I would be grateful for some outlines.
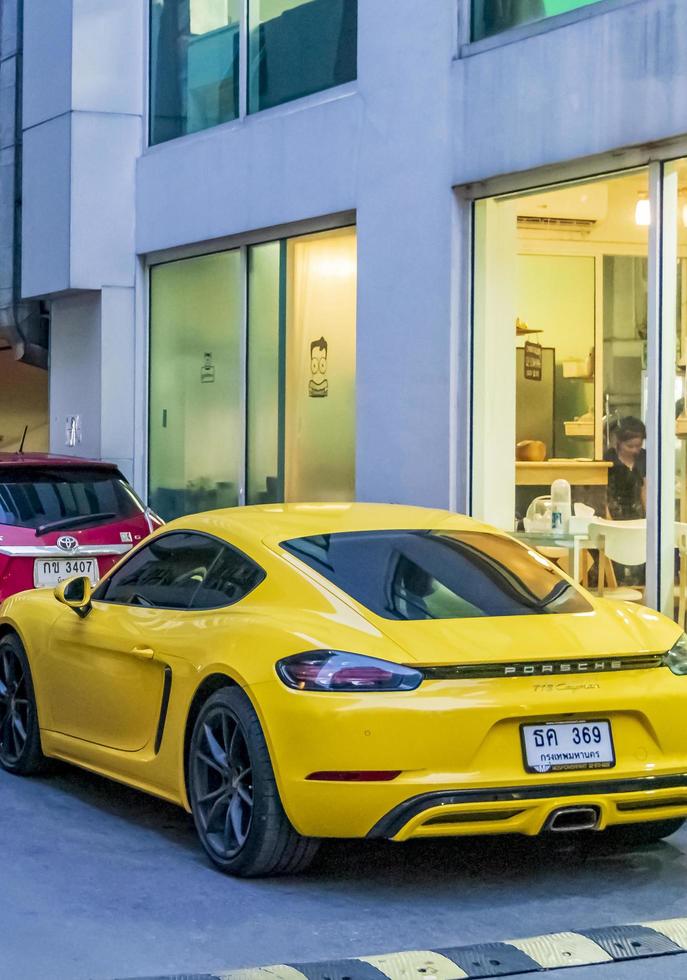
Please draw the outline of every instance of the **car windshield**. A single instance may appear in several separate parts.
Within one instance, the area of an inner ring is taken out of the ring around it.
[[[4,468],[0,469],[0,524],[48,530],[51,524],[66,527],[72,519],[78,520],[78,527],[86,527],[90,516],[95,524],[104,519],[105,514],[109,520],[125,519],[142,513],[144,507],[122,475],[114,470],[81,467],[49,468],[28,467],[16,468]]]
[[[502,616],[589,612],[592,608],[580,591],[570,584],[548,560],[506,536],[495,533],[471,531],[394,530],[390,531],[344,532],[282,541],[283,548],[329,580],[375,614],[388,619],[401,620],[453,619]]]

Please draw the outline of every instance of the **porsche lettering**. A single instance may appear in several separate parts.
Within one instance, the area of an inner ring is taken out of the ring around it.
[[[614,670],[622,670],[624,666],[622,660],[594,660],[590,661],[577,661],[554,663],[505,664],[503,670],[504,676],[539,676],[613,671]]]

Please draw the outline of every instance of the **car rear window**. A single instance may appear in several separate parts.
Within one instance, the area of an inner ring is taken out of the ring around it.
[[[394,530],[338,533],[287,540],[281,546],[378,616],[396,620],[457,619],[491,616],[533,615],[588,612],[592,608],[581,592],[567,582],[554,565],[536,553],[505,536],[493,533],[472,531]]]
[[[0,524],[40,529],[52,524],[93,515],[95,523],[100,519],[114,520],[132,517],[143,512],[143,506],[123,476],[117,471],[95,468],[39,468],[31,467],[12,469],[3,467],[0,471]],[[108,518],[97,518],[105,514]],[[87,525],[80,521],[82,527]]]

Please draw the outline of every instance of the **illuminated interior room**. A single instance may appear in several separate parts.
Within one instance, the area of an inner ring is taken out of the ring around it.
[[[647,467],[651,430],[647,434],[651,369],[648,332],[650,235],[657,221],[650,195],[648,169],[478,201],[475,206],[474,433],[473,501],[477,516],[525,536],[544,518],[554,480],[569,482],[572,511],[609,524],[606,537],[622,536],[626,561],[604,561],[603,587],[641,602],[645,600],[647,545],[657,513],[671,514],[666,505],[652,512],[651,501],[660,492],[673,495]],[[672,412],[672,428],[654,451],[660,453],[661,470],[669,468],[674,476],[674,534],[672,566],[664,564],[675,577],[674,614],[684,621],[687,583],[687,417],[684,410],[687,343],[687,166],[681,162],[667,166],[664,177],[665,200],[660,232],[663,243],[661,334],[674,351],[667,380],[661,372],[660,394],[666,419]],[[580,579],[596,587],[601,570],[596,548],[586,547],[581,556]],[[544,553],[568,567],[566,549],[540,547]]]

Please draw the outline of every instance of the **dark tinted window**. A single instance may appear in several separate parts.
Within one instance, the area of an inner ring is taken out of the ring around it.
[[[127,518],[143,513],[143,506],[121,474],[110,470],[81,468],[4,468],[0,469],[0,524],[50,530],[52,525],[67,529],[72,519],[93,516],[94,522]],[[78,526],[85,527],[89,523],[79,519]]]
[[[582,594],[567,582],[549,562],[507,537],[483,532],[412,531],[395,531],[343,533],[290,540],[282,543],[283,547],[379,616],[399,620],[442,619],[581,612],[592,610]]]
[[[264,572],[247,558],[218,540],[208,536],[190,532],[176,532],[163,535],[138,551],[96,591],[94,598],[115,603],[182,609],[213,608],[232,604],[242,597],[262,580]]]
[[[154,144],[236,119],[239,111],[239,66],[240,24],[244,0],[150,0],[150,143]]]
[[[471,35],[473,41],[507,30],[513,27],[543,19],[547,17],[578,9],[597,2],[599,0],[472,0],[472,30]]]
[[[188,608],[192,598],[219,553],[219,543],[213,539],[189,533],[171,533],[160,537],[138,551],[98,589],[95,598],[110,602],[174,608]]]
[[[249,81],[248,102],[249,112],[255,112],[316,92],[351,81],[357,77],[357,0],[249,0]]]
[[[254,589],[265,577],[264,571],[244,555],[230,547],[221,545],[219,554],[194,596],[191,607],[199,609],[225,606],[234,603]]]

